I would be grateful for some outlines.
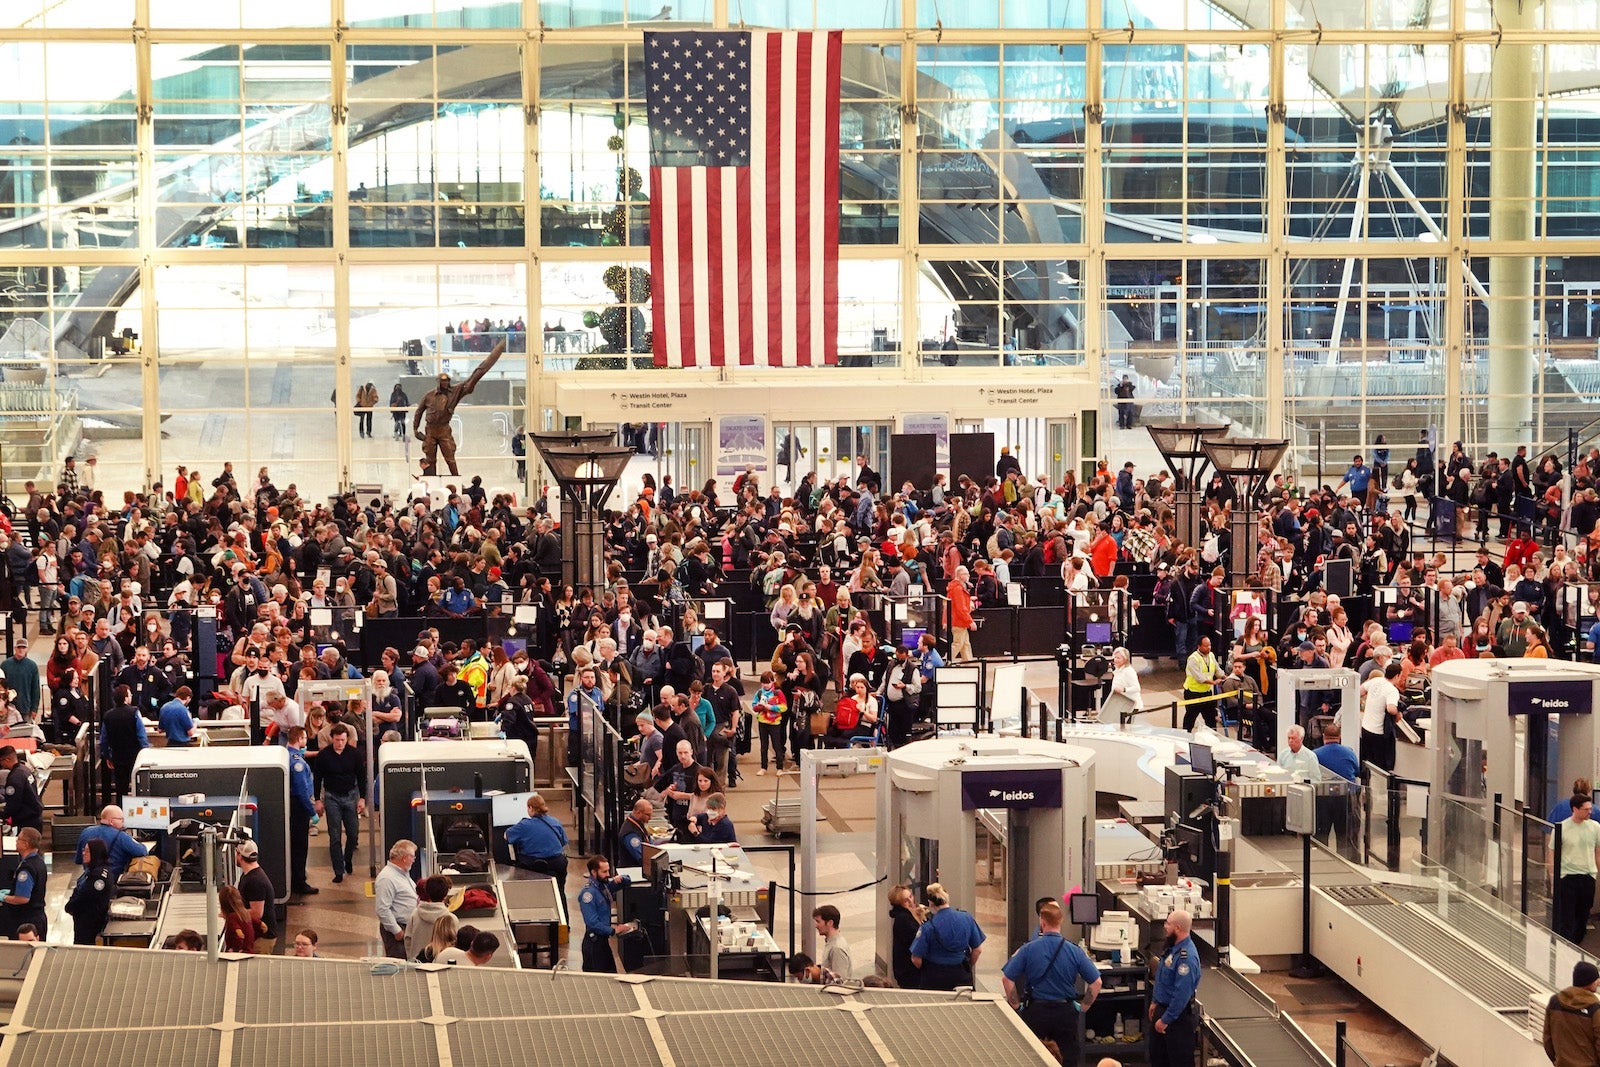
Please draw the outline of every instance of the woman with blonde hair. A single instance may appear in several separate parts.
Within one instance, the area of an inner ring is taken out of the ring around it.
[[[912,963],[919,969],[919,988],[952,991],[959,986],[973,986],[973,973],[985,940],[985,935],[971,914],[951,906],[948,891],[940,883],[930,883],[924,890],[929,912],[910,949]]]
[[[435,963],[439,955],[454,946],[459,928],[459,920],[455,914],[447,912],[434,920],[429,941],[417,954],[417,963]]]
[[[894,885],[888,892],[889,914],[891,921],[891,970],[896,983],[903,988],[917,988],[919,973],[911,958],[911,945],[915,941],[920,925],[925,918],[924,910],[915,903],[914,896],[908,885]]]
[[[769,617],[773,628],[781,634],[792,617],[799,608],[799,600],[796,586],[791,583],[784,583],[779,590],[778,596],[771,609]]]

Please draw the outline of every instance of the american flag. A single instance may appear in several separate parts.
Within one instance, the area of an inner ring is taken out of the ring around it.
[[[651,237],[654,355],[657,366],[807,366],[837,361],[838,190],[841,33],[836,32],[679,31],[645,33],[646,90],[651,141]]]

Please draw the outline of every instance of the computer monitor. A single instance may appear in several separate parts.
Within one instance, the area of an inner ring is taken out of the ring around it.
[[[921,637],[927,632],[926,628],[912,627],[906,627],[900,633],[900,645],[914,651],[919,647]]]
[[[1100,900],[1097,893],[1071,893],[1068,898],[1069,921],[1074,925],[1085,926],[1098,926],[1101,921],[1101,909]]]
[[[1393,622],[1388,625],[1387,632],[1389,640],[1392,644],[1409,644],[1412,639],[1413,631],[1413,624],[1409,622]]]
[[[1112,626],[1110,622],[1088,622],[1086,625],[1085,638],[1087,644],[1100,645],[1110,644],[1113,639]]]
[[[644,877],[651,880],[657,878],[657,859],[666,851],[659,846],[647,842],[642,845],[641,854],[641,866]]]
[[[1211,747],[1190,742],[1189,747],[1189,760],[1193,770],[1208,777],[1215,774],[1215,765]]]

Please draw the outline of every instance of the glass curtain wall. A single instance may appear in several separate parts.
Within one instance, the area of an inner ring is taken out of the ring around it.
[[[953,395],[1002,373],[1078,385],[1108,408],[1125,374],[1146,416],[1226,420],[1245,432],[1293,436],[1299,466],[1432,427],[1475,448],[1556,443],[1600,411],[1600,15],[1579,0],[1525,6],[1510,24],[1482,0],[1457,5],[1284,3],[1280,27],[1260,0],[1010,0],[849,4],[833,0],[576,0],[144,0],[12,0],[0,15],[0,456],[9,493],[28,477],[53,478],[65,453],[95,454],[104,487],[129,490],[225,459],[319,495],[348,483],[406,489],[418,447],[389,415],[417,402],[439,370],[464,376],[502,339],[509,351],[458,415],[463,464],[502,486],[516,483],[508,435],[523,422],[544,423],[560,382],[708,382],[711,373],[658,371],[650,358],[649,171],[641,34],[644,29],[708,25],[845,29],[841,110],[839,366],[798,372],[732,367],[720,377],[851,387],[868,379],[950,382]],[[1135,432],[1102,430],[1101,452],[1146,445]]]

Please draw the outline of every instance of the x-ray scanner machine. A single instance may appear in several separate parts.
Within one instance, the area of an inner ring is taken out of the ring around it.
[[[1021,738],[978,737],[927,739],[891,752],[878,779],[877,873],[890,884],[906,883],[920,900],[927,883],[942,882],[953,906],[970,911],[975,906],[977,861],[975,831],[980,814],[1004,827],[1007,846],[1006,893],[1008,944],[1003,953],[991,938],[991,951],[1002,960],[1024,941],[1035,925],[1033,902],[1040,897],[1057,898],[1075,886],[1094,887],[1095,753],[1084,746]],[[883,961],[891,958],[890,924],[885,909],[878,909],[877,954]]]
[[[195,802],[225,797],[230,805],[254,804],[256,809],[245,825],[252,830],[259,850],[259,861],[280,894],[276,901],[286,903],[290,892],[289,822],[290,784],[288,750],[282,746],[145,748],[136,759],[132,779],[133,797],[168,798],[176,802],[186,797],[198,798]]]
[[[1464,659],[1441,664],[1432,671],[1433,796],[1443,802],[1429,804],[1430,834],[1445,855],[1468,857],[1489,855],[1488,829],[1495,826],[1493,805],[1523,801],[1536,816],[1548,812],[1558,799],[1568,795],[1577,777],[1592,778],[1600,756],[1594,712],[1600,693],[1600,665],[1523,658],[1496,660]]]

